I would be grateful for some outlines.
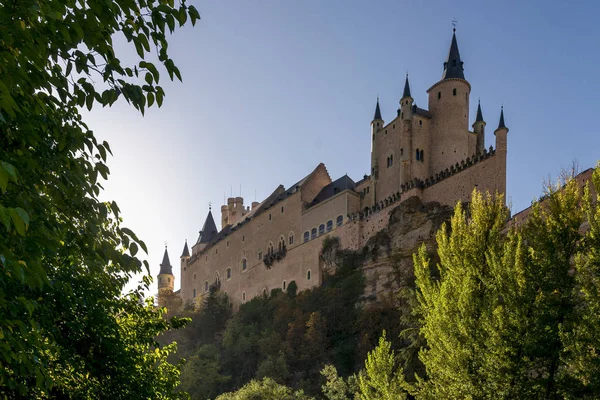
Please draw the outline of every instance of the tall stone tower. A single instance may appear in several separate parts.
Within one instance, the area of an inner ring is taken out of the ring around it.
[[[469,101],[471,86],[469,82],[465,79],[464,70],[458,47],[456,35],[454,30],[447,59],[443,64],[444,68],[441,80],[436,83],[428,90],[429,98],[429,110],[434,116],[431,127],[431,135],[430,152],[425,156],[430,160],[429,167],[429,174],[433,174],[471,156],[469,149],[470,134],[468,129],[469,125]]]
[[[166,306],[168,298],[172,296],[174,287],[174,283],[175,279],[172,271],[172,267],[169,259],[167,247],[165,245],[165,251],[163,257],[162,263],[160,265],[160,271],[158,275],[158,306],[162,307]]]

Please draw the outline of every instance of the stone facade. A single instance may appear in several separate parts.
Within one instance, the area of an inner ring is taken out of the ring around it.
[[[495,132],[495,147],[485,148],[485,123],[479,106],[473,130],[469,130],[469,100],[471,85],[465,79],[455,34],[452,42],[441,80],[429,88],[429,111],[417,107],[411,95],[407,76],[396,118],[385,125],[377,102],[375,116],[371,124],[371,174],[356,182],[346,176],[333,181],[322,163],[309,175],[287,189],[280,185],[264,201],[245,207],[242,198],[230,198],[221,208],[221,229],[217,232],[211,210],[198,240],[189,255],[187,243],[181,258],[181,284],[180,295],[183,301],[193,300],[207,292],[213,284],[227,294],[235,308],[254,297],[269,293],[273,289],[284,289],[293,280],[300,291],[322,284],[320,253],[323,238],[337,235],[343,248],[358,250],[367,244],[369,239],[388,226],[393,208],[413,196],[424,203],[435,202],[452,208],[457,202],[468,202],[474,188],[484,191],[504,193],[506,186],[507,130],[502,111],[499,125]],[[164,282],[165,276],[159,275],[159,282]]]

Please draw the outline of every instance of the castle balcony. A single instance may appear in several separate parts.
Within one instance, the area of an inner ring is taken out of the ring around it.
[[[281,246],[279,250],[275,251],[269,251],[263,258],[263,262],[268,270],[269,269],[270,269],[275,262],[280,261],[287,255],[287,248],[285,245]]]

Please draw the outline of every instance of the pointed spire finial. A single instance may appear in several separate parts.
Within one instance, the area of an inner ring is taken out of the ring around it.
[[[403,98],[406,97],[411,97],[410,86],[409,87],[408,72],[406,75],[404,90],[403,93]]]
[[[458,21],[454,18],[453,17],[452,23],[453,27],[453,31],[454,33],[456,32],[456,28]]]
[[[442,80],[450,78],[454,78],[465,79],[464,74],[463,62],[460,57],[455,31],[457,29],[453,28],[453,34],[451,44],[447,58],[443,65],[444,65],[444,71],[442,76]],[[457,23],[453,19],[453,24]]]
[[[480,99],[478,102],[477,114],[476,115],[476,121],[474,122],[483,122],[482,109],[481,111]]]
[[[504,119],[503,106],[502,104],[501,109],[500,119],[499,122],[498,129],[505,128],[506,128]]]
[[[374,116],[374,120],[382,120],[380,108],[379,101],[379,96],[377,96],[377,100],[375,113]]]

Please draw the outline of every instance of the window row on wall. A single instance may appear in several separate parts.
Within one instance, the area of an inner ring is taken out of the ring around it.
[[[322,235],[327,232],[330,232],[333,228],[333,221],[329,220],[326,224],[320,224],[318,228],[316,227],[312,228],[311,231],[304,231],[303,241],[306,242],[312,239],[314,239],[318,236]],[[342,226],[343,222],[343,216],[339,215],[336,220],[336,226],[338,227]]]
[[[203,292],[206,293],[210,290],[209,282],[205,280],[203,288]],[[310,269],[306,271],[306,280],[309,281],[312,279],[312,273]],[[287,288],[287,281],[283,279],[281,288],[284,292]],[[242,291],[242,302],[246,302],[246,291]],[[193,298],[196,298],[198,294],[197,289],[193,287]],[[263,295],[267,296],[268,292],[267,288],[263,288]],[[216,277],[216,283],[220,283],[218,276],[218,272],[215,272]],[[228,272],[232,269],[228,268]]]

